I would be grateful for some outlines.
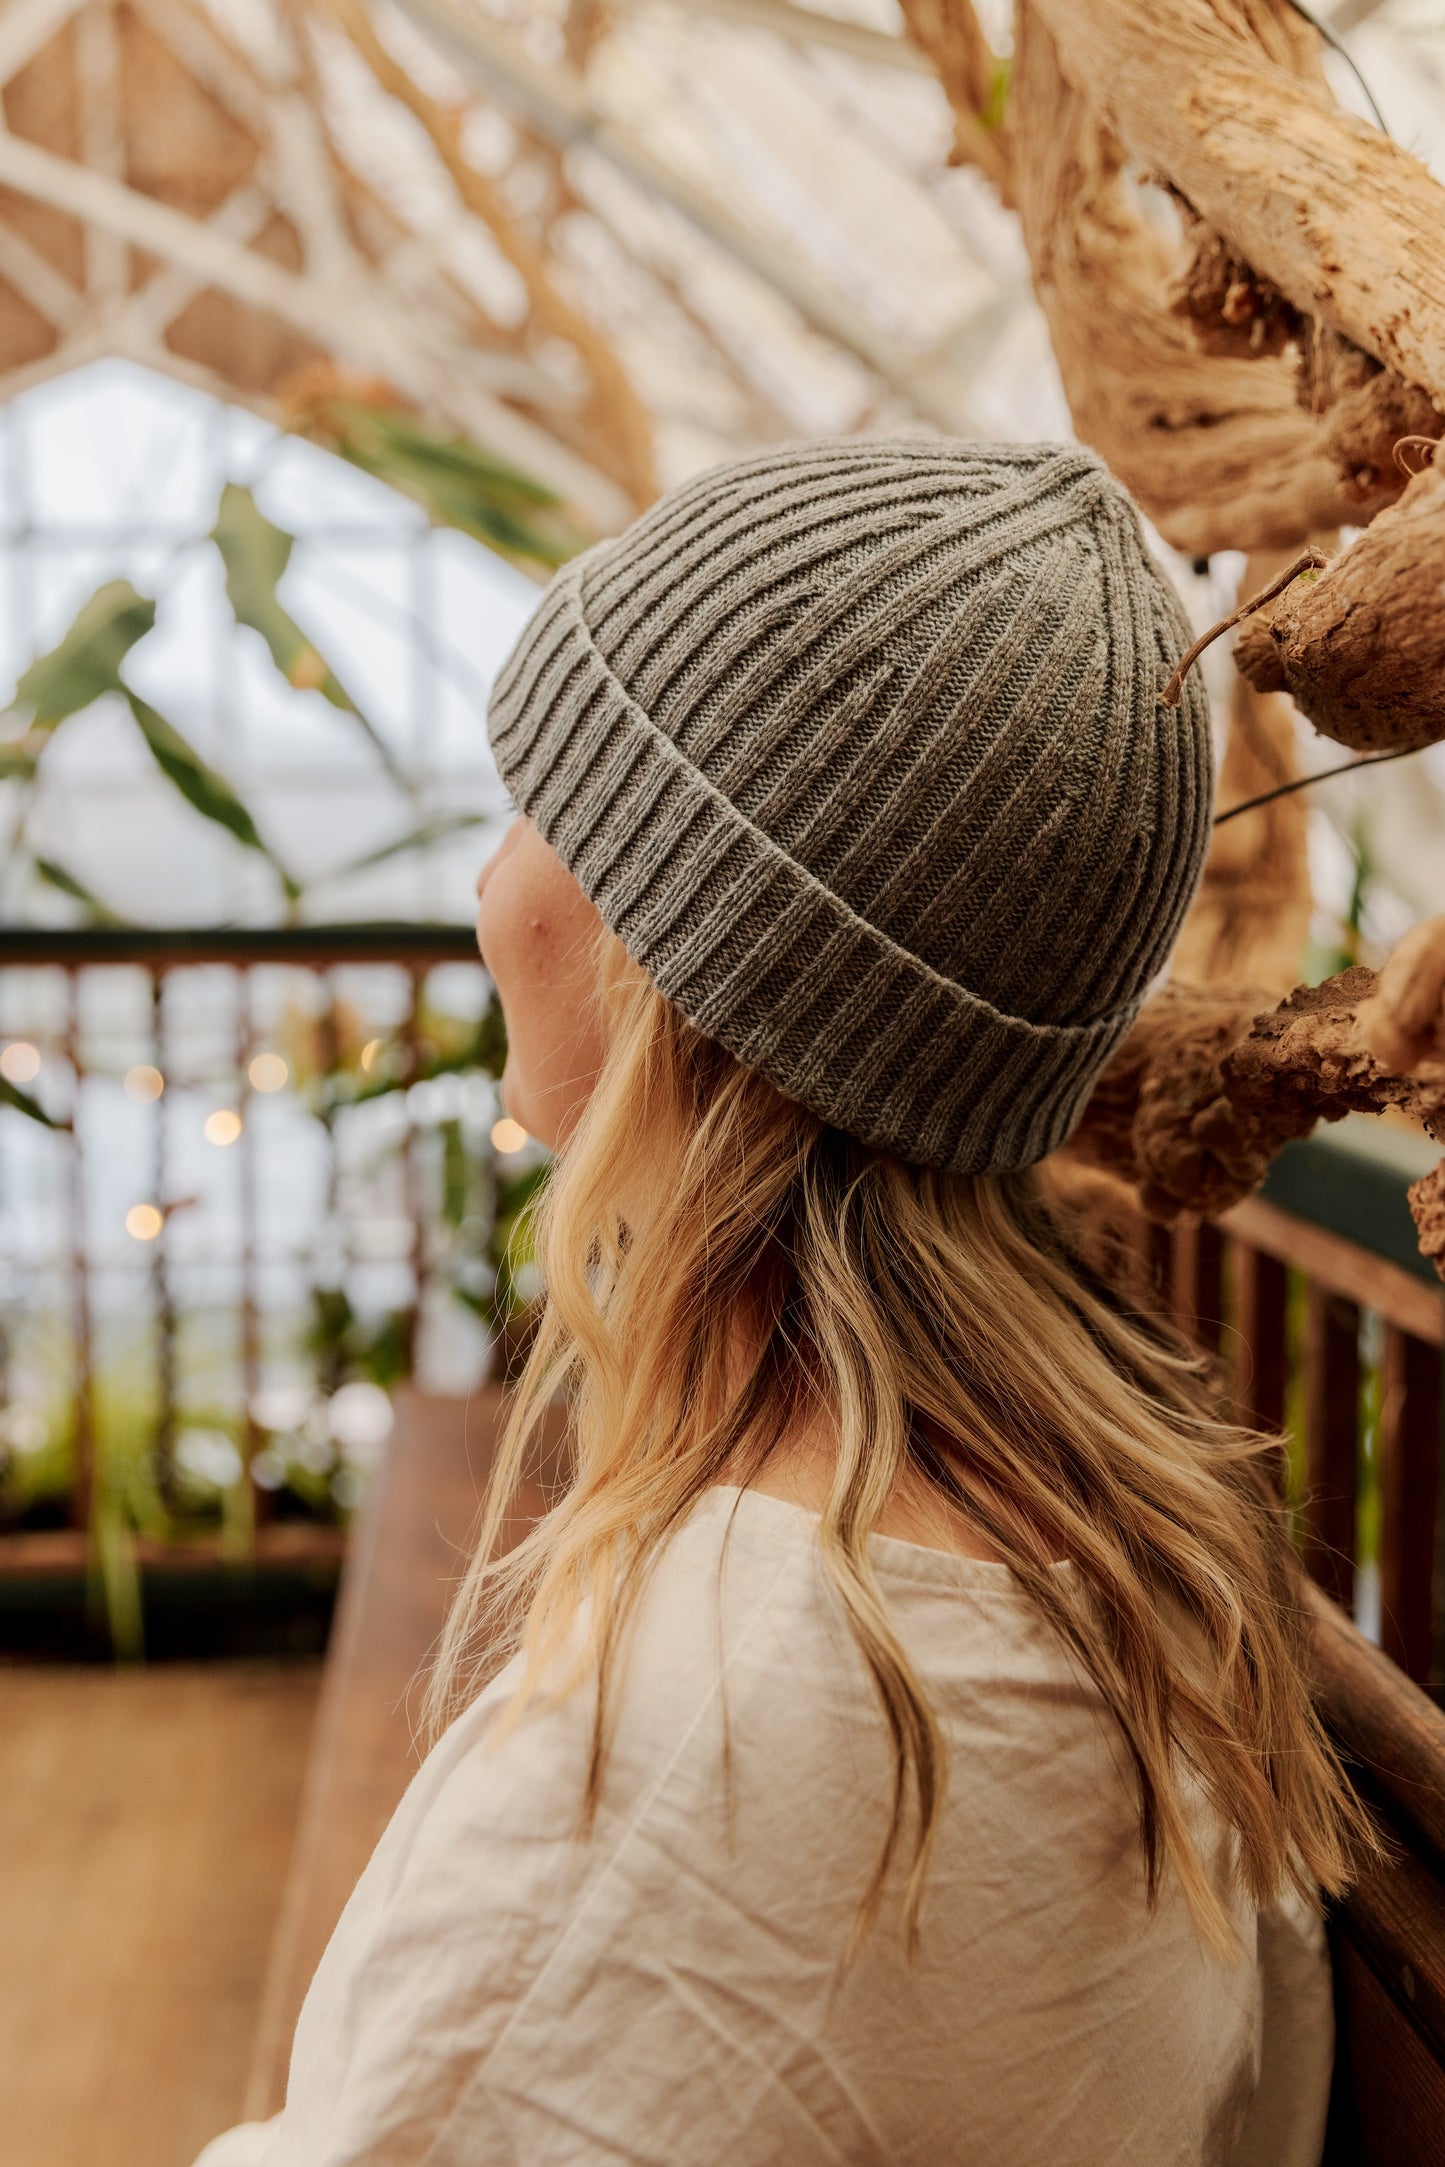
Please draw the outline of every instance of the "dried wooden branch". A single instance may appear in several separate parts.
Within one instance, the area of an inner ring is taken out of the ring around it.
[[[398,0],[399,7],[475,82],[562,147],[583,143],[652,198],[679,214],[712,244],[782,295],[805,321],[860,359],[911,412],[947,432],[967,425],[965,386],[928,380],[909,353],[825,278],[818,276],[800,253],[739,215],[723,196],[699,186],[676,167],[657,157],[640,138],[591,104],[585,85],[568,69],[539,64],[488,11],[467,7],[459,0]]]
[[[1325,449],[1361,505],[1388,501],[1399,494],[1402,470],[1393,454],[1400,439],[1410,437],[1434,443],[1445,429],[1445,419],[1429,395],[1390,372],[1371,366],[1353,372],[1354,380],[1348,387],[1321,400],[1314,410],[1322,413]],[[1300,386],[1302,399],[1310,396],[1310,379],[1302,367]],[[1319,326],[1310,330],[1318,346]],[[1356,350],[1356,360],[1369,361]]]
[[[560,293],[541,255],[508,212],[495,185],[464,156],[461,146],[461,113],[445,109],[425,93],[383,44],[360,0],[313,0],[313,4],[336,19],[383,89],[411,112],[424,128],[466,210],[481,218],[526,287],[529,331],[535,343],[549,337],[561,339],[581,357],[587,373],[587,392],[576,413],[574,433],[627,492],[635,511],[648,505],[657,492],[650,419],[605,336]],[[551,426],[562,434],[565,426],[554,419]]]
[[[1020,0],[1013,86],[1014,186],[1038,298],[1045,313],[1076,430],[1099,450],[1169,540],[1185,552],[1297,546],[1301,536],[1358,521],[1400,489],[1400,477],[1364,496],[1334,463],[1321,419],[1299,406],[1294,365],[1286,357],[1215,357],[1202,352],[1189,327],[1166,302],[1179,267],[1177,244],[1150,219],[1128,174],[1127,150],[1088,98],[1064,77],[1052,33],[1034,0]]]
[[[1020,210],[1039,300],[1045,309],[1076,429],[1102,452],[1171,542],[1195,554],[1225,547],[1274,548],[1313,531],[1367,519],[1401,492],[1390,448],[1402,433],[1440,434],[1445,422],[1428,394],[1291,298],[1202,217],[1166,158],[1147,156],[1148,169],[1161,173],[1191,228],[1193,256],[1181,266],[1177,245],[1146,212],[1129,170],[1138,144],[1116,125],[1110,74],[1087,63],[1092,50],[1075,16],[1108,11],[1109,0],[1070,11],[1068,39],[1043,0],[1019,0],[1007,127],[983,127],[997,68],[968,0],[907,0],[910,33],[932,60],[955,113],[955,157],[980,165]],[[1318,35],[1282,0],[1235,0],[1215,26],[1242,67],[1250,58],[1270,84],[1282,76],[1322,114],[1336,113],[1321,71]],[[1187,72],[1153,90],[1180,106]],[[1216,17],[1211,0],[1186,0],[1178,15]],[[1149,24],[1135,23],[1127,35],[1147,49],[1154,12]],[[1270,186],[1267,169],[1257,180],[1262,202]]]
[[[1289,353],[1295,361],[1297,400],[1307,411],[1322,418],[1325,449],[1361,506],[1373,509],[1399,494],[1398,470],[1392,456],[1395,441],[1414,432],[1437,440],[1445,428],[1445,415],[1425,390],[1405,380],[1321,319],[1304,313],[1242,258],[1174,191],[1194,243],[1192,257],[1176,284],[1173,311],[1189,324],[1201,352],[1245,358]]]
[[[1380,974],[1358,966],[1268,1007],[1258,988],[1196,988],[1173,982],[1149,1003],[1101,1078],[1083,1122],[1066,1149],[1073,1162],[1129,1181],[1149,1217],[1168,1222],[1183,1214],[1217,1215],[1255,1189],[1281,1146],[1348,1112],[1396,1109],[1417,1119],[1431,1137],[1445,1145],[1445,917],[1415,928]],[[1422,1248],[1445,1278],[1445,1172],[1442,1165],[1409,1191]]]
[[[1021,0],[1016,13],[1012,179],[1034,276],[1079,434],[1098,448],[1177,547],[1274,549],[1379,511],[1402,492],[1392,448],[1401,436],[1441,436],[1445,373],[1445,195],[1413,158],[1335,108],[1321,73],[1315,33],[1280,0]],[[1445,1140],[1445,920],[1421,931],[1379,979],[1360,969],[1271,1005],[1266,987],[1297,950],[1306,898],[1301,811],[1291,801],[1261,808],[1218,849],[1181,946],[1188,968],[1214,979],[1227,961],[1265,982],[1242,986],[1172,984],[1145,1012],[1109,1066],[1057,1171],[1107,1237],[1127,1182],[1153,1217],[1219,1213],[1255,1187],[1282,1144],[1352,1110],[1402,1109]],[[1426,567],[1438,562],[1444,481],[1422,473],[1359,543],[1242,636],[1227,795],[1247,797],[1282,780],[1293,720],[1266,696],[1288,689],[1319,727],[1362,751],[1392,750],[1445,735],[1445,629]],[[956,111],[976,112],[975,19],[963,0],[913,0],[909,22],[934,59]],[[1129,167],[1160,177],[1191,225],[1194,252],[1181,277],[1177,242],[1153,222]],[[1410,1192],[1424,1249],[1445,1275],[1445,1165]],[[1286,819],[1293,865],[1277,899],[1264,891]]]
[[[1164,175],[1256,274],[1270,281],[1302,314],[1321,320],[1410,383],[1445,401],[1445,192],[1420,161],[1372,126],[1337,107],[1317,74],[1309,79],[1277,55],[1290,11],[1278,0],[1031,0],[1056,40],[1065,76],[1091,88],[1133,156]]]
[[[1416,925],[1402,938],[1380,973],[1375,996],[1360,1013],[1361,1036],[1373,1057],[1386,1067],[1439,1082],[1445,1081],[1445,944],[1439,918]]]
[[[620,526],[653,491],[641,415],[602,339],[535,266],[527,291],[536,322],[582,361],[572,376],[559,372],[545,340],[532,343],[486,308],[424,219],[419,226],[351,169],[307,56],[316,7],[299,0],[281,12],[265,57],[238,47],[199,0],[87,0],[85,51],[62,22],[74,9],[57,4],[0,11],[0,80],[5,90],[0,217],[0,370],[7,394],[110,349],[274,414],[291,380],[326,361],[387,382],[394,392],[552,486],[596,530]]]
[[[997,106],[997,90],[1002,77],[1002,63],[989,46],[969,0],[899,0],[910,39],[930,60],[954,111],[955,134],[950,163],[976,165],[998,189],[1005,203],[1012,204],[1012,144],[1008,126]]]
[[[1235,647],[1236,664],[1258,692],[1288,691],[1319,731],[1366,754],[1421,746],[1445,738],[1445,610],[1441,609],[1439,567],[1445,544],[1445,473],[1432,465],[1413,476],[1398,503],[1382,513],[1315,581],[1299,581],[1243,630]]]

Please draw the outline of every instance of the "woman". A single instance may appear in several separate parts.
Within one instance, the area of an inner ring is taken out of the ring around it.
[[[499,681],[490,719],[498,765],[524,813],[479,881],[479,939],[508,1017],[507,1110],[559,1153],[541,1230],[547,1297],[482,1538],[430,1685],[441,1736],[355,1892],[302,2012],[284,2115],[216,2142],[206,2167],[481,2167],[481,2163],[987,2163],[987,2167],[1315,2167],[1330,2065],[1329,1992],[1315,1894],[1343,1886],[1358,1817],[1307,1701],[1296,1573],[1275,1491],[1275,1448],[1219,1420],[1197,1365],[1078,1268],[1040,1163],[1062,1143],[1168,954],[1204,857],[1212,786],[1207,711],[1196,683],[1175,715],[1157,699],[1188,632],[1121,491],[1083,450],[910,441],[797,446],[702,476],[558,577]],[[569,1393],[576,1476],[547,1519],[502,1565],[487,1553],[550,1395]]]

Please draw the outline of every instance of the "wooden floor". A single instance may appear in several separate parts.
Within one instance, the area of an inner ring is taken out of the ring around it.
[[[54,1667],[0,1668],[0,2148],[5,2167],[187,2167],[206,2140],[240,2116],[264,1977],[290,1855],[321,1665],[212,1665],[123,1672]]]

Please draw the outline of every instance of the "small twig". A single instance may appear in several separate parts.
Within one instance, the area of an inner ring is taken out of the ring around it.
[[[1231,807],[1215,817],[1213,825],[1217,826],[1278,799],[1331,777],[1399,759],[1424,749],[1419,746],[1409,746],[1345,763],[1293,779]]]
[[[1327,569],[1330,559],[1312,545],[1258,594],[1238,607],[1197,639],[1180,660],[1161,694],[1161,704],[1171,708],[1179,707],[1184,682],[1189,670],[1203,653],[1216,639],[1277,596],[1305,571]]]
[[[1412,478],[1434,462],[1439,440],[1422,434],[1406,435],[1394,443],[1392,450],[1392,457],[1398,469],[1407,476]],[[1424,454],[1418,466],[1411,465],[1404,453],[1424,446]]]

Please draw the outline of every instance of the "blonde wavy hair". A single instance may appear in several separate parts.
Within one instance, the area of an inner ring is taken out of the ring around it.
[[[477,1545],[428,1683],[426,1713],[438,1729],[518,1647],[525,1657],[512,1717],[559,1676],[593,1678],[597,1704],[581,1825],[590,1827],[605,1776],[618,1661],[651,1557],[711,1485],[749,1485],[790,1440],[824,1422],[837,1448],[818,1530],[822,1559],[876,1687],[892,1758],[891,1816],[859,1922],[871,1919],[894,1863],[907,1852],[904,1917],[914,1935],[947,1771],[937,1720],[892,1623],[870,1559],[869,1536],[890,1501],[908,1497],[980,1529],[1100,1692],[1132,1763],[1151,1902],[1168,1862],[1208,1943],[1232,1948],[1230,1916],[1191,1834],[1183,1771],[1193,1771],[1236,1836],[1240,1883],[1262,1905],[1290,1881],[1310,1897],[1344,1887],[1366,1826],[1312,1707],[1304,1673],[1305,1612],[1280,1492],[1280,1444],[1220,1420],[1205,1365],[1159,1326],[1130,1312],[1078,1263],[1062,1208],[1035,1172],[976,1178],[910,1166],[859,1144],[783,1096],[685,1021],[607,934],[598,960],[607,1053],[595,1091],[559,1158],[539,1214],[546,1305],[512,1402]],[[495,1554],[505,1518],[556,1393],[566,1393],[575,1458],[566,1492],[510,1555]]]

